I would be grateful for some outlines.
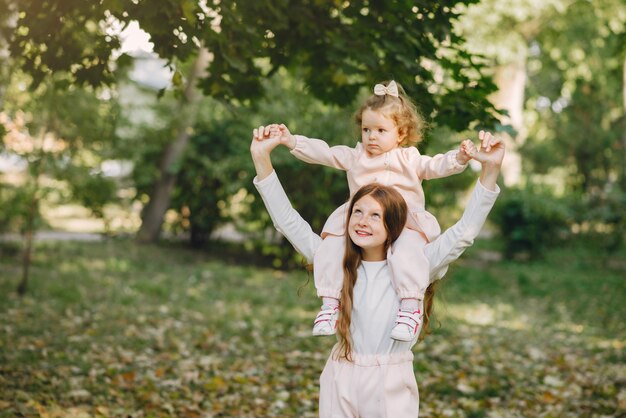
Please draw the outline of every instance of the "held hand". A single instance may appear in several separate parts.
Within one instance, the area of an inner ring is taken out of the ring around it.
[[[271,160],[271,153],[273,149],[277,147],[280,143],[278,137],[269,137],[269,129],[263,126],[253,129],[253,136],[250,147],[251,154],[256,172],[256,179],[260,181],[272,174],[273,170],[273,166]]]
[[[271,124],[267,126],[260,126],[258,129],[258,138],[256,135],[254,136],[260,140],[265,140],[269,138],[278,138],[279,143],[287,147],[291,150],[295,147],[296,143],[295,137],[291,134],[288,128],[283,124]]]
[[[479,138],[481,141],[481,145],[480,150],[472,157],[481,163],[482,167],[480,175],[480,183],[489,190],[495,191],[498,190],[497,182],[505,153],[505,148],[504,143],[501,138],[495,137],[490,132],[480,131]]]
[[[484,165],[488,165],[499,168],[501,167],[505,152],[505,148],[504,143],[501,138],[493,136],[490,132],[482,131],[479,132],[479,138],[481,142],[480,150],[471,157]]]
[[[479,133],[480,147],[482,151],[483,148],[486,152],[490,152],[492,147],[494,143],[501,143],[501,140],[489,132],[487,131],[481,130]]]
[[[269,138],[276,135],[272,135],[272,130],[279,125],[273,124],[270,125],[264,126],[262,125],[257,128],[253,129],[253,139],[259,140],[261,141]]]
[[[275,136],[271,136],[270,131],[271,125],[266,127],[262,126],[257,127],[253,131],[253,138],[251,142],[250,149],[253,159],[256,157],[269,156],[274,148],[280,144],[279,137]]]
[[[457,156],[457,162],[462,165],[466,165],[469,161],[478,151],[476,147],[471,140],[467,139],[461,143]]]
[[[291,134],[288,128],[283,124],[273,124],[269,126],[269,137],[278,137],[281,144],[287,147],[291,150],[295,147],[296,143],[295,137]]]

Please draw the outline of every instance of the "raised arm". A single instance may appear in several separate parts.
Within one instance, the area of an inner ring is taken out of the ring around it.
[[[257,175],[254,179],[259,181],[264,179],[274,172],[274,169],[271,160],[271,153],[280,143],[279,138],[275,137],[270,137],[269,127],[261,126],[253,130],[253,138],[250,147],[250,151]]]
[[[271,151],[281,143],[277,138],[267,138],[260,140],[266,135],[264,127],[260,127],[254,130],[250,149],[257,175],[253,181],[266,207],[276,229],[285,236],[298,252],[311,263],[315,252],[321,242],[321,237],[313,232],[310,226],[292,206],[274,170],[271,160]]]
[[[481,142],[480,151],[473,156],[473,158],[481,163],[482,167],[480,175],[480,181],[489,190],[497,190],[497,182],[505,152],[504,144],[500,138],[496,138],[488,132],[480,131],[479,134],[479,139]]]
[[[504,145],[501,140],[481,131],[479,138],[481,142],[481,149],[472,157],[482,164],[480,176],[469,201],[460,220],[431,243],[426,245],[424,251],[430,262],[430,276],[431,282],[442,278],[445,274],[450,263],[459,258],[466,248],[472,245],[484,223],[499,194],[500,190],[496,182],[499,175],[503,157],[505,152]]]
[[[353,148],[346,146],[335,146],[331,147],[324,141],[320,139],[309,138],[301,135],[293,135],[284,124],[272,124],[265,127],[259,127],[264,129],[264,135],[258,138],[262,140],[267,137],[278,137],[279,143],[287,147],[294,156],[300,160],[312,164],[318,164],[346,171],[351,168],[358,152]]]
[[[416,168],[418,176],[422,179],[432,179],[446,177],[450,175],[460,173],[466,168],[471,156],[470,152],[474,153],[476,149],[471,140],[467,139],[461,142],[458,150],[452,150],[444,154],[438,154],[432,157],[420,155],[416,149],[411,153],[415,161],[413,164]]]
[[[451,150],[444,154],[439,154],[432,156],[420,155],[418,151],[413,147],[406,149],[411,151],[410,165],[414,167],[419,177],[426,180],[445,177],[462,172],[467,166],[467,162],[461,164],[458,157],[459,151],[457,150]]]
[[[310,138],[300,135],[294,135],[295,141],[295,145],[291,152],[295,157],[307,163],[324,165],[330,167],[346,171],[352,167],[357,155],[357,151],[353,148],[341,145],[330,147],[325,141],[318,139]]]

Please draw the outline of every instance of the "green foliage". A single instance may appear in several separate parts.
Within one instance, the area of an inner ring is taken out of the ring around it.
[[[532,114],[528,141],[522,149],[527,172],[536,172],[550,176],[560,167],[572,167],[566,178],[567,187],[575,192],[581,192],[589,197],[616,179],[622,190],[626,190],[626,172],[623,161],[625,152],[623,140],[624,133],[623,82],[622,82],[626,52],[624,48],[626,36],[626,8],[623,2],[609,0],[596,4],[585,2],[575,2],[561,13],[554,15],[550,22],[532,41],[533,52],[529,59],[528,111]]]
[[[83,167],[73,167],[71,171],[72,175],[68,180],[71,195],[73,199],[91,211],[97,218],[105,218],[104,209],[105,205],[116,201],[117,184],[110,178],[105,177],[103,174],[90,172],[90,170]]]
[[[176,166],[177,180],[170,207],[177,215],[173,229],[178,232],[189,232],[192,245],[198,247],[205,246],[215,228],[231,223],[250,236],[248,244],[264,254],[272,254],[278,263],[292,262],[294,255],[293,249],[267,235],[267,228],[272,226],[267,213],[252,183],[254,172],[249,150],[253,126],[275,122],[287,124],[292,132],[322,137],[332,144],[348,143],[354,145],[356,141],[351,109],[347,110],[325,105],[307,94],[302,82],[282,71],[263,83],[269,94],[266,99],[255,102],[253,107],[230,106],[206,97],[199,105],[199,116],[183,160]],[[276,168],[297,207],[318,231],[332,211],[348,197],[347,186],[344,173],[318,166],[310,166],[297,160],[283,149],[278,149],[273,156]],[[159,160],[162,148],[171,136],[171,132],[176,121],[176,101],[172,94],[166,94],[163,98],[147,107],[146,112],[153,113],[155,122],[134,125],[129,121],[133,135],[122,142],[127,157],[132,157],[134,164],[133,178],[137,187],[137,196],[141,201],[150,193],[152,184],[158,174],[154,162]]]
[[[2,209],[0,212],[0,232],[10,232],[21,231],[24,225],[24,214],[27,213],[32,196],[27,188],[14,186],[0,183],[0,206]]]
[[[191,138],[191,142],[184,160],[181,164],[176,185],[171,204],[181,215],[180,229],[190,231],[190,244],[195,248],[205,246],[214,230],[228,221],[234,221],[236,216],[228,215],[226,208],[231,197],[250,182],[250,164],[247,149],[249,144],[245,139],[249,134],[243,125],[235,123],[232,119],[217,121],[209,126],[203,126],[204,131],[199,132]]]
[[[562,242],[569,234],[569,225],[572,219],[572,213],[568,204],[562,199],[556,197],[546,190],[539,190],[535,188],[508,188],[497,201],[490,218],[497,226],[504,243],[504,254],[508,258],[525,253],[534,259],[542,258],[546,250]]]
[[[621,217],[608,195],[617,196],[626,191],[625,137],[626,125],[623,76],[626,59],[626,3],[621,0],[605,0],[598,2],[559,0],[484,0],[464,11],[459,26],[467,36],[467,49],[484,54],[499,64],[494,70],[500,72],[499,84],[506,87],[525,85],[523,105],[520,101],[519,117],[523,106],[522,137],[518,149],[522,163],[521,182],[548,185],[571,197],[567,203],[575,217],[572,221],[585,234],[597,235],[596,239],[587,241],[612,247],[621,241],[618,222],[611,219]],[[506,68],[514,68],[519,77],[511,78]],[[518,105],[513,99],[510,104],[515,109]]]
[[[156,52],[171,64],[187,61],[201,45],[214,54],[206,75],[200,84],[206,95],[229,101],[238,101],[259,98],[264,92],[262,80],[280,69],[303,70],[302,77],[312,94],[328,103],[348,105],[362,89],[384,79],[400,79],[409,94],[417,99],[425,114],[434,116],[437,123],[462,130],[472,122],[492,125],[495,120],[493,107],[486,98],[496,88],[489,78],[482,75],[485,64],[463,48],[464,39],[452,31],[452,24],[458,17],[458,0],[409,2],[397,0],[386,2],[315,0],[283,0],[280,5],[270,0],[250,2],[221,1],[206,5],[190,0],[164,0],[156,7],[149,2],[122,2],[115,0],[87,3],[74,0],[23,0],[17,5],[18,21],[10,37],[11,55],[18,59],[22,69],[33,76],[35,88],[48,74],[64,72],[74,82],[93,86],[112,83],[113,51],[120,46],[118,36],[111,28],[116,20],[126,24],[134,19],[150,35]],[[435,74],[443,75],[446,81],[437,85]],[[473,4],[476,0],[464,0],[459,4]]]
[[[537,36],[533,43],[534,52],[529,60],[529,109],[535,121],[530,127],[528,140],[521,149],[525,168],[535,183],[553,183],[555,178],[564,177],[564,191],[571,194],[569,202],[577,232],[586,237],[588,243],[610,251],[615,251],[623,245],[625,228],[624,199],[626,180],[624,137],[626,119],[623,104],[625,91],[622,80],[626,56],[625,44],[626,34],[624,2],[607,1],[600,4],[590,4],[586,2],[575,2],[560,14],[556,14],[550,22]]]
[[[96,87],[104,83],[110,83],[112,79],[111,68],[108,64],[111,51],[121,45],[116,37],[104,36],[99,27],[99,20],[104,18],[106,6],[99,2],[85,3],[79,0],[59,1],[19,1],[17,6],[20,22],[10,38],[10,52],[13,57],[19,57],[23,71],[31,75],[33,88],[37,88],[46,77],[55,73],[68,71],[76,82]]]
[[[42,182],[43,178],[57,180],[55,196],[80,202],[100,218],[104,216],[103,208],[105,204],[115,199],[117,187],[111,180],[104,177],[100,171],[100,163],[114,155],[113,149],[117,138],[115,133],[118,108],[116,100],[99,97],[99,92],[87,87],[73,86],[58,86],[68,80],[61,75],[53,76],[40,83],[36,90],[25,92],[23,86],[30,79],[19,71],[11,75],[6,91],[4,112],[12,128],[3,137],[3,150],[10,156],[27,164],[23,180],[26,185],[19,193],[6,198],[31,201],[48,200],[53,194],[53,189]],[[7,227],[17,222],[23,227],[32,210],[38,211],[39,205],[22,205],[15,202],[7,212],[14,221],[5,223]],[[35,219],[39,219],[39,213],[34,213]],[[3,185],[8,191],[10,186]],[[35,229],[40,225],[37,220]]]
[[[496,88],[489,79],[480,75],[484,65],[464,50],[462,38],[451,33],[452,22],[459,16],[455,11],[456,1],[433,2],[425,1],[418,4],[400,1],[374,3],[361,1],[343,2],[310,0],[306,1],[285,1],[282,7],[270,6],[264,2],[242,4],[223,2],[219,10],[224,17],[221,23],[222,33],[231,35],[235,39],[248,41],[269,59],[269,75],[281,66],[305,68],[303,78],[313,94],[324,101],[346,106],[354,99],[362,87],[370,88],[376,82],[387,79],[400,80],[409,94],[414,97],[427,115],[435,114],[436,121],[443,125],[466,128],[471,121],[493,122],[489,111],[494,109],[485,97]],[[237,97],[237,89],[251,88],[238,77],[247,72],[256,74],[254,62],[246,59],[246,41],[239,46],[216,39],[210,39],[207,45],[216,55],[210,74],[203,85],[206,92],[218,92],[216,97]],[[428,89],[435,84],[432,63],[447,76],[448,82],[434,94]]]
[[[259,105],[250,101],[270,92],[265,79],[286,69],[303,81],[305,93],[326,102],[348,106],[364,88],[370,89],[375,82],[392,78],[399,80],[433,123],[463,130],[471,124],[493,125],[495,112],[486,97],[495,90],[494,84],[482,74],[486,63],[464,50],[463,38],[452,32],[452,23],[457,17],[457,1],[389,2],[284,1],[280,7],[271,1],[251,2],[222,1],[209,4],[187,0],[166,0],[157,7],[145,1],[126,3],[114,0],[83,4],[75,0],[26,0],[12,5],[16,25],[10,31],[11,20],[2,23],[2,30],[8,33],[11,56],[17,66],[32,77],[31,88],[34,92],[41,86],[52,86],[54,90],[80,90],[80,86],[113,85],[116,66],[121,76],[126,69],[124,56],[118,60],[114,51],[121,42],[114,26],[135,21],[150,35],[156,53],[172,66],[174,97],[182,97],[181,90],[187,87],[179,68],[189,64],[200,48],[207,48],[212,57],[205,77],[197,84],[206,95],[231,105],[245,107]],[[233,193],[250,171],[235,163],[239,156],[224,156],[219,161],[212,157],[205,161],[181,160],[164,169],[179,173],[189,188],[177,188],[180,199],[175,204],[181,213],[187,210],[194,240],[202,242],[223,218],[221,205],[229,205]],[[346,197],[345,184],[339,185],[340,174],[306,167],[286,166],[285,171],[296,187],[295,200],[301,197],[310,218],[314,225],[321,226],[328,213]],[[176,125],[169,117],[159,139],[132,153],[139,156],[133,160],[154,167],[161,157],[163,147],[171,141]],[[153,193],[147,184],[162,174],[141,165],[137,171],[139,197],[143,201]],[[215,115],[224,124],[208,127],[196,126],[197,132],[215,138],[221,129],[236,130],[234,121]],[[188,193],[201,185],[215,192],[206,206],[197,203]],[[228,166],[210,179],[199,180],[197,173],[210,162],[211,166]],[[319,199],[313,199],[309,183],[304,180],[313,177],[321,173]],[[99,113],[89,111],[84,120],[98,119]],[[70,113],[77,114],[84,108],[77,103]],[[66,124],[45,129],[59,133]],[[329,139],[327,132],[307,134]],[[235,174],[216,182],[223,173]],[[37,118],[43,126],[50,123],[44,118]],[[105,146],[94,152],[101,158]],[[192,149],[191,159],[201,155]],[[474,0],[461,2],[470,5]]]
[[[622,192],[615,184],[613,187],[605,190],[598,190],[590,196],[584,195],[577,199],[573,205],[575,216],[575,220],[578,225],[579,232],[592,246],[611,252],[615,252],[623,248],[626,237],[626,193]]]

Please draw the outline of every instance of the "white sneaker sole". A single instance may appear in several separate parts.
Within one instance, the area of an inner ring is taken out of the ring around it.
[[[391,338],[398,341],[409,342],[413,340],[414,336],[406,332],[399,330],[397,330],[394,328],[391,333]]]
[[[334,335],[336,334],[336,330],[331,331],[323,330],[313,330],[312,333],[313,336],[327,336]]]

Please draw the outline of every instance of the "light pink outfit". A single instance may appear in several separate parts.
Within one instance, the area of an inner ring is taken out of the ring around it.
[[[295,134],[296,144],[291,153],[299,159],[306,162],[324,165],[346,171],[349,189],[351,197],[360,187],[374,182],[393,187],[403,196],[408,206],[409,212],[406,227],[396,242],[396,250],[392,258],[388,259],[396,291],[400,298],[409,298],[422,299],[428,285],[428,262],[423,253],[423,246],[437,237],[441,232],[439,224],[434,216],[425,210],[425,199],[421,180],[445,177],[463,171],[467,165],[460,165],[456,159],[457,151],[453,150],[433,157],[421,155],[416,147],[399,147],[379,156],[369,156],[360,142],[353,148],[346,146],[330,146],[324,141]],[[327,220],[322,231],[323,243],[318,250],[314,262],[314,279],[318,296],[339,298],[343,279],[342,257],[336,255],[344,253],[345,239],[345,227],[348,203],[345,203],[334,211]]]
[[[419,411],[419,396],[412,364],[413,355],[411,351],[417,340],[418,331],[413,341],[407,342],[390,339],[400,301],[393,287],[387,261],[371,262],[362,261],[357,272],[357,279],[353,292],[353,305],[351,327],[353,346],[353,362],[335,359],[332,352],[320,377],[320,418],[416,418]],[[450,263],[459,258],[465,249],[471,246],[501,190],[491,191],[483,187],[479,180],[460,220],[436,239],[424,246],[424,253],[428,261],[429,280],[433,282],[444,277]],[[274,171],[262,180],[254,179],[254,183],[262,198],[275,226],[309,262],[313,261],[323,242],[320,236],[314,233],[309,225],[292,206]],[[394,254],[396,243],[388,251],[388,259]]]
[[[364,418],[417,418],[419,413],[419,394],[412,363],[413,354],[410,350],[388,355],[368,355],[352,354],[354,362],[339,361],[329,358],[320,377],[320,386],[319,417],[324,418],[355,417]]]

